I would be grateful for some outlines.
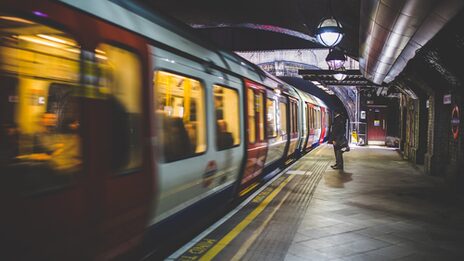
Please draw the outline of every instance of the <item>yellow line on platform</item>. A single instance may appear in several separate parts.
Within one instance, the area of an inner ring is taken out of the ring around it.
[[[256,182],[254,183],[240,192],[239,195],[241,197],[249,192],[255,188],[260,184]]]
[[[233,257],[230,261],[236,261],[241,260],[241,259],[246,253],[250,247],[254,242],[257,238],[263,231],[267,225],[286,200],[291,193],[293,191],[288,191],[286,194],[279,203],[260,226],[242,245],[239,250]]]
[[[212,248],[204,255],[200,259],[200,261],[207,261],[211,260],[218,254],[234,239],[257,217],[286,185],[292,180],[294,176],[292,175],[285,180],[264,200],[242,221],[233,229],[226,235]]]

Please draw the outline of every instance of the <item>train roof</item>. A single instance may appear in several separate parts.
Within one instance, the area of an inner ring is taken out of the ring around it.
[[[212,64],[213,66],[244,77],[271,88],[278,88],[290,95],[297,97],[297,89],[264,71],[256,65],[234,53],[229,51],[222,50],[210,42],[202,39],[194,29],[183,23],[171,17],[167,16],[133,1],[127,0],[81,0],[77,1],[73,0],[59,0],[59,1],[107,21],[150,39],[162,48],[174,49],[179,53],[187,57],[193,58],[200,63]],[[311,95],[305,99],[314,104],[320,104]]]
[[[203,39],[192,28],[173,18],[147,8],[140,4],[133,1],[123,0],[81,0],[77,1],[73,0],[58,0],[64,3],[119,26],[150,39],[156,43],[175,49],[182,54],[188,57],[194,56],[196,60],[227,70],[259,82],[264,79],[262,71],[255,65],[234,53],[222,50],[210,42]]]

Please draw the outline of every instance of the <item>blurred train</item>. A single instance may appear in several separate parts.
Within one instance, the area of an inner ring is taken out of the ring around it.
[[[262,71],[256,66],[234,54],[222,51],[204,42],[184,26],[145,9],[133,2],[120,0],[89,0],[31,1],[3,0],[0,9],[0,224],[1,256],[7,260],[105,260],[126,256],[141,246],[154,248],[179,230],[199,222],[209,213],[247,195],[292,160],[297,158],[326,139],[330,122],[330,112],[321,100],[297,89]]]

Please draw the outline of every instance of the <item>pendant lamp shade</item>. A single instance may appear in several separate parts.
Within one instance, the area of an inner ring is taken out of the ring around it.
[[[344,62],[345,63],[347,59],[343,51],[338,50],[334,49],[330,49],[329,53],[326,58],[326,61],[330,70],[336,70],[344,66]]]
[[[339,21],[332,17],[329,18],[323,18],[320,22],[315,32],[315,36],[319,43],[327,47],[333,47],[337,45],[343,39],[344,33],[343,28]]]
[[[338,69],[334,71],[338,72],[334,74],[333,75],[333,76],[336,80],[341,81],[343,81],[347,76],[345,68],[343,66]]]

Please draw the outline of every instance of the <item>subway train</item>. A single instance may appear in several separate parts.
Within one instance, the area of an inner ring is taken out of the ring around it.
[[[326,140],[329,131],[331,112],[320,99],[287,84],[233,53],[222,51],[195,35],[187,26],[145,9],[135,2],[119,0],[56,0],[33,1],[3,0],[0,9],[0,208],[0,239],[2,260],[105,260],[128,257],[135,252],[149,253],[182,230],[202,221],[209,214],[248,195],[286,165]]]

